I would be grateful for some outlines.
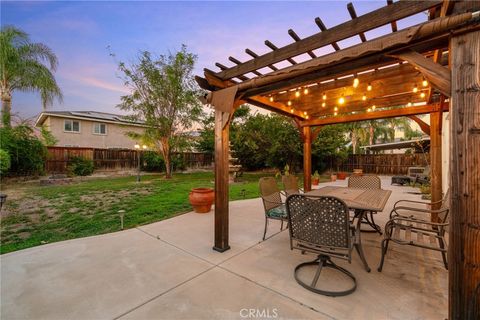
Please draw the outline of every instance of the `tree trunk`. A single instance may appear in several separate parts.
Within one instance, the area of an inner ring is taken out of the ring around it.
[[[353,154],[356,154],[357,137],[356,133],[353,130],[352,133],[352,146]]]
[[[169,139],[167,138],[162,138],[160,139],[161,143],[161,152],[163,157],[164,157],[166,172],[166,179],[170,179],[172,176],[171,159],[170,150]]]
[[[373,125],[370,125],[369,128],[369,144],[372,145],[374,141],[374,130],[375,132]]]
[[[7,91],[2,90],[1,97],[2,104],[1,115],[1,121],[2,127],[11,127],[11,93]]]

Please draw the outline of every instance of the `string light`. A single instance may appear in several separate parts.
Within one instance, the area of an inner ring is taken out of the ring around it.
[[[412,103],[410,102],[409,101],[407,105],[408,107],[412,106]]]
[[[372,89],[372,85],[369,83],[367,87],[367,91],[371,91]]]
[[[367,112],[371,112],[371,108],[369,108],[368,107]]]
[[[309,118],[308,114],[305,118],[308,119],[309,119]]]
[[[324,101],[322,104],[323,109],[324,108],[326,107],[326,103]]]
[[[307,88],[305,88],[303,92],[306,96],[309,92],[309,89]]]
[[[273,102],[274,100],[273,96],[272,96],[269,98],[270,102]]]
[[[292,113],[294,113],[294,109],[293,108],[289,111]]]
[[[326,93],[323,93],[322,98],[324,100],[328,99],[327,98],[327,97]]]
[[[334,116],[338,115],[337,114],[337,112],[334,112]]]
[[[338,107],[334,107],[334,111],[338,111]]]
[[[420,96],[421,98],[425,98],[425,93],[423,92],[421,92]]]
[[[291,100],[290,102],[289,100],[287,103],[288,106],[291,106],[292,104]]]
[[[362,97],[362,100],[365,101],[366,101],[367,98],[365,92]]]
[[[341,105],[345,103],[345,99],[344,99],[343,95],[339,98],[338,103]]]
[[[427,87],[428,85],[428,81],[425,79],[423,79],[422,84],[423,87]]]
[[[376,109],[376,106],[374,105],[371,107],[372,111]]]
[[[295,97],[297,98],[300,97],[300,91],[297,90],[295,93]]]
[[[415,84],[413,89],[413,93],[417,93],[418,92],[418,88],[416,84]]]
[[[353,87],[356,88],[357,88],[359,84],[359,80],[356,74],[353,81]]]
[[[304,115],[307,116],[307,111],[304,111]]]

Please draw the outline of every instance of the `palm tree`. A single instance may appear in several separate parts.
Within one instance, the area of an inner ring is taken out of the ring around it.
[[[12,26],[3,26],[0,32],[0,90],[2,105],[2,124],[8,128],[11,124],[11,104],[12,92],[16,90],[27,92],[39,92],[41,97],[43,108],[52,103],[55,98],[62,99],[62,94],[53,75],[58,63],[57,58],[50,48],[41,43],[31,43],[28,34]]]

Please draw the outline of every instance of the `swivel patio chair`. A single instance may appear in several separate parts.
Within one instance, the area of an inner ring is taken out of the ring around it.
[[[282,176],[282,182],[284,187],[284,191],[287,197],[288,196],[294,194],[296,194],[303,193],[303,189],[299,188],[298,184],[298,180],[296,176],[289,174],[291,175],[285,176],[287,175]]]
[[[382,257],[378,269],[379,273],[383,270],[384,259],[388,249],[389,242],[392,241],[401,245],[408,245],[441,252],[444,265],[448,271],[446,239],[445,234],[449,224],[449,192],[448,190],[443,199],[440,201],[433,203],[419,201],[401,200],[396,202],[393,209],[390,214],[390,219],[385,226],[385,233],[381,248]],[[438,217],[438,221],[432,222],[430,216],[435,213]],[[437,210],[428,208],[432,205],[439,204],[440,208]],[[417,205],[426,205],[426,208],[421,208]]]
[[[348,182],[348,188],[375,189],[381,189],[381,181],[379,177],[374,175],[368,175],[358,176],[354,175],[349,177]],[[368,211],[365,215],[362,223],[368,224],[374,230],[362,230],[365,232],[377,232],[381,235],[382,234],[381,227],[376,224],[374,220],[373,214],[377,212],[372,211]],[[356,217],[361,213],[356,210],[355,215]]]
[[[278,187],[276,179],[272,177],[264,177],[259,179],[259,185],[260,193],[264,207],[265,213],[265,225],[263,237],[263,240],[265,240],[266,233],[269,219],[277,220],[281,220],[281,226],[280,231],[284,230],[283,229],[283,222],[287,220],[287,216],[285,204],[282,200],[281,192]]]
[[[335,197],[317,196],[310,196],[298,194],[287,197],[286,205],[288,214],[290,241],[290,248],[319,255],[315,260],[299,264],[294,271],[295,280],[303,287],[313,292],[329,296],[343,296],[354,292],[356,288],[356,280],[352,273],[332,262],[331,257],[343,259],[351,263],[352,252],[354,245],[354,229],[350,224],[348,207],[343,201]],[[338,291],[332,291],[319,288],[317,284],[323,285],[324,281],[319,280],[323,268],[330,268],[340,272],[352,281],[353,285],[346,290]],[[300,275],[301,271],[313,265],[318,265],[312,280],[304,281]]]

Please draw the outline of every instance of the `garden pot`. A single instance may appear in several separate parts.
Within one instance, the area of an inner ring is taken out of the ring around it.
[[[336,174],[332,174],[331,176],[331,180],[332,182],[337,180],[337,175]]]
[[[312,185],[316,186],[319,185],[319,180],[321,179],[317,178],[313,178],[312,181]]]
[[[341,180],[345,180],[347,175],[345,172],[339,172],[337,175],[338,179]]]
[[[189,194],[189,199],[190,203],[193,207],[195,212],[200,213],[205,213],[209,212],[214,201],[214,190],[211,188],[193,188]]]

